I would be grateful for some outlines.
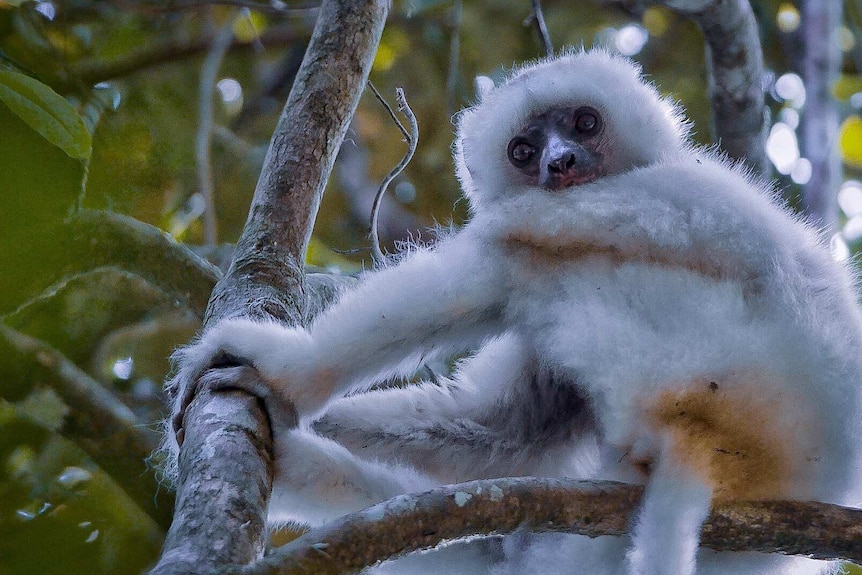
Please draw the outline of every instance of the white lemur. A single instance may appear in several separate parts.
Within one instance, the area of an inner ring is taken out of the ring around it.
[[[552,535],[512,537],[494,553],[473,552],[471,565],[460,563],[448,572],[610,573],[681,575],[713,573],[815,573],[835,566],[800,558],[698,551],[699,530],[713,500],[792,498],[854,505],[860,503],[860,382],[862,378],[862,323],[850,272],[832,260],[819,235],[780,206],[769,188],[713,153],[692,146],[681,111],[658,95],[629,60],[598,51],[577,51],[522,67],[498,87],[484,80],[479,104],[459,114],[455,157],[458,175],[473,212],[469,223],[429,248],[414,248],[396,264],[371,274],[304,330],[240,319],[221,322],[179,354],[179,370],[172,384],[178,421],[197,377],[222,353],[256,369],[269,385],[248,390],[264,399],[274,424],[278,468],[270,519],[319,523],[402,492],[481,477],[534,475],[613,479],[646,483],[646,494],[629,540]],[[478,349],[450,380],[344,397],[392,376],[410,374],[423,360]],[[286,400],[293,403],[301,420],[298,430],[279,427]]]

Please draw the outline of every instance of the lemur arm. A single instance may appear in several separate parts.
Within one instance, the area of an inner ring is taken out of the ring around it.
[[[178,352],[180,369],[173,383],[178,390],[175,414],[184,410],[183,398],[189,398],[183,391],[223,353],[254,367],[266,381],[266,387],[248,390],[264,398],[274,392],[295,406],[301,421],[309,422],[320,414],[330,400],[394,376],[412,373],[425,359],[477,347],[500,331],[503,292],[498,269],[481,253],[481,244],[455,233],[432,249],[416,250],[403,258],[397,265],[372,273],[355,289],[345,294],[306,330],[245,319],[226,320],[205,332],[199,342]]]

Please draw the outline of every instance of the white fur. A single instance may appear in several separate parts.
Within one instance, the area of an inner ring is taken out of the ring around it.
[[[803,559],[698,550],[698,532],[718,485],[675,449],[675,428],[656,423],[649,406],[670,394],[685,394],[712,379],[719,397],[751,398],[751,412],[742,423],[757,432],[781,434],[792,446],[777,463],[791,470],[779,488],[781,496],[859,505],[860,499],[860,381],[862,377],[862,322],[849,272],[833,261],[818,235],[775,203],[770,189],[711,153],[690,147],[681,113],[641,79],[639,69],[626,59],[595,51],[571,53],[522,68],[497,88],[484,82],[480,104],[460,114],[455,152],[458,174],[474,213],[472,221],[431,248],[416,250],[392,267],[371,274],[305,331],[242,320],[229,320],[206,332],[199,343],[183,351],[176,387],[188,386],[219,349],[250,360],[281,398],[295,402],[301,421],[300,430],[276,429],[278,475],[271,518],[317,523],[395,494],[435,484],[483,477],[530,474],[643,481],[632,461],[652,461],[646,494],[630,540],[520,534],[481,551],[455,546],[442,554],[436,568],[431,555],[381,565],[380,572],[408,572],[417,564],[426,572],[452,572],[452,561],[461,562],[458,571],[509,573],[625,572],[640,575],[815,573],[835,566]],[[582,105],[599,109],[615,149],[605,159],[607,177],[557,192],[518,184],[506,159],[506,144],[531,115],[552,107]],[[409,374],[430,357],[481,349],[448,381],[341,398],[390,377]],[[316,436],[311,424],[325,413],[313,428],[343,443],[345,447]],[[588,401],[591,418],[580,413],[582,397]]]

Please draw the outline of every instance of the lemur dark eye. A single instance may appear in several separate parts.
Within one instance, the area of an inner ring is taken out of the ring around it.
[[[536,153],[536,148],[521,138],[513,138],[508,145],[508,157],[510,162],[515,166],[521,168],[529,164]]]
[[[579,134],[587,136],[595,134],[601,127],[601,120],[598,112],[590,107],[585,107],[583,108],[579,108],[575,113],[575,128]]]

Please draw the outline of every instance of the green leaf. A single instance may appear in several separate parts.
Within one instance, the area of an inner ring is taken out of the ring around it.
[[[6,70],[0,70],[0,100],[15,114],[40,135],[74,159],[84,159],[89,158],[92,148],[91,136],[82,119],[71,105],[61,96],[46,85],[23,74]]]

